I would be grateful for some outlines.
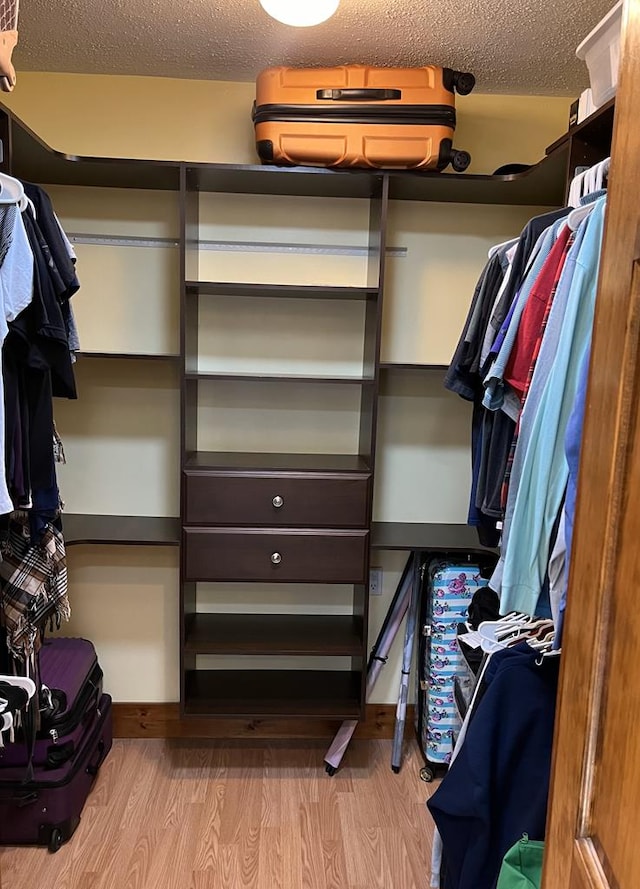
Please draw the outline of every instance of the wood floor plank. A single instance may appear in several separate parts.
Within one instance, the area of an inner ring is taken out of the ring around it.
[[[260,748],[252,746],[242,749],[242,759],[238,758],[238,749],[232,750],[227,776],[227,787],[221,813],[220,842],[224,844],[238,844],[250,826],[259,826],[262,812],[262,785],[264,770],[264,751]]]
[[[372,889],[388,889],[388,880],[391,872],[385,849],[384,840],[385,828],[379,827],[361,828],[356,834],[360,839],[359,847],[362,851],[366,868],[368,872],[366,885]]]
[[[414,745],[408,744],[399,776],[390,771],[390,741],[353,741],[340,771],[332,778],[324,773],[324,744],[312,741],[198,741],[129,740],[116,742],[83,812],[82,821],[73,839],[54,856],[41,848],[0,849],[0,889],[33,889],[35,873],[39,885],[61,889],[325,889],[423,889],[427,885],[433,828],[424,802],[436,787],[419,781],[420,758]]]
[[[217,870],[219,866],[219,852],[221,815],[225,792],[225,785],[218,780],[209,783],[203,806],[203,811],[199,826],[193,825],[193,832],[197,838],[196,849],[193,864],[194,871],[204,873]]]
[[[324,858],[322,847],[317,841],[318,836],[322,836],[323,826],[321,822],[318,803],[308,803],[300,808],[300,829],[302,860],[302,889],[326,889]]]
[[[287,889],[289,883],[285,881],[283,870],[282,830],[278,827],[263,827],[261,834],[260,851],[259,849],[258,889]]]
[[[322,838],[322,852],[324,868],[324,877],[326,889],[341,889],[348,885],[346,858],[344,846],[342,838],[336,839]]]

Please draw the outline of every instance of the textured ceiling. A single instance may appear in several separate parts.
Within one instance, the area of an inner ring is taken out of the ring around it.
[[[76,0],[20,0],[20,43],[14,55],[17,70],[146,75],[219,80],[253,80],[260,69],[275,64],[310,65],[362,62],[384,65],[417,65],[437,63],[474,72],[481,92],[577,95],[588,82],[585,66],[575,58],[575,47],[611,7],[614,0],[418,0],[342,0],[338,12],[328,23],[309,29],[295,29],[278,24],[263,11],[257,0]]]

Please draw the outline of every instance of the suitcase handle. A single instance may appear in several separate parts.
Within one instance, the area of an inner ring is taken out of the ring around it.
[[[402,91],[398,89],[356,88],[349,89],[332,89],[318,90],[315,97],[319,100],[348,101],[379,101],[400,100],[402,97]]]
[[[86,769],[86,773],[92,776],[97,775],[100,768],[106,757],[105,747],[105,743],[103,739],[101,739],[98,744],[97,749],[97,761],[93,764],[89,764]]]

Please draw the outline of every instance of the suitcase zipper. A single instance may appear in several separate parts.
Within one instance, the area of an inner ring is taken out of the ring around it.
[[[74,703],[72,709],[53,720],[53,726],[46,732],[53,740],[53,744],[57,743],[58,738],[71,733],[82,721],[92,701],[99,698],[100,683],[102,679],[102,671],[96,660],[80,694]]]
[[[340,106],[286,105],[268,104],[254,107],[252,114],[254,124],[270,122],[292,122],[384,125],[395,124],[427,126],[446,126],[455,130],[456,122],[456,113],[454,108],[446,105],[423,106],[419,105],[400,105],[379,107],[358,105]]]
[[[0,782],[1,788],[6,791],[23,789],[29,796],[28,802],[35,801],[37,791],[55,789],[67,785],[85,765],[84,760],[87,750],[93,746],[104,729],[103,711],[99,709],[100,715],[97,720],[92,733],[86,738],[84,743],[75,756],[75,760],[72,767],[66,776],[56,781],[44,781],[33,780],[27,784],[22,780],[16,780]]]

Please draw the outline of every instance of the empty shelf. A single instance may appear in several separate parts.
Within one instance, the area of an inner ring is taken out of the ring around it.
[[[476,529],[468,525],[462,524],[416,523],[396,523],[374,522],[372,526],[371,545],[373,549],[417,551],[428,550],[447,552],[452,551],[488,552],[479,542]]]
[[[82,544],[152,545],[161,546],[178,546],[180,541],[180,519],[171,517],[130,516],[68,514],[64,512],[62,517],[64,538],[67,546]]]
[[[352,375],[333,376],[265,373],[238,373],[190,371],[185,374],[185,379],[191,381],[231,381],[266,382],[315,383],[337,385],[370,385],[374,383],[374,378]]]
[[[190,618],[186,635],[185,651],[192,654],[236,654],[358,656],[363,654],[362,626],[353,616],[270,614],[224,614],[197,613]]]
[[[217,670],[190,670],[186,672],[184,710],[186,715],[231,717],[240,716],[300,716],[332,718],[338,720],[360,717],[362,712],[361,699],[361,674],[356,672],[296,670],[275,671],[246,669],[233,671]]]
[[[447,369],[449,365],[437,364],[408,364],[388,362],[381,362],[380,367],[381,371],[386,372],[391,372],[395,371],[402,372],[413,372],[417,373],[424,372],[433,372],[444,373]]]
[[[323,472],[370,472],[370,465],[366,459],[358,455],[326,454],[304,454],[233,452],[208,452],[192,452],[187,455],[184,469],[207,470],[228,470]]]
[[[282,298],[327,299],[348,300],[364,300],[378,295],[378,290],[370,288],[334,286],[287,285],[233,282],[228,283],[218,282],[205,282],[187,281],[186,286],[187,290],[205,295]]]
[[[122,360],[151,361],[163,361],[178,362],[181,356],[176,354],[142,353],[131,353],[99,352],[81,351],[76,353],[79,359]]]

